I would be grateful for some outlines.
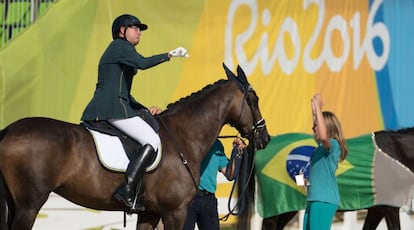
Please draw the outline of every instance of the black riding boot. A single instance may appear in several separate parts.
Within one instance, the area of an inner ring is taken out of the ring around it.
[[[137,203],[134,204],[136,193],[137,183],[143,176],[145,174],[146,168],[155,155],[155,152],[152,146],[147,144],[138,151],[136,159],[130,161],[125,174],[125,182],[119,186],[116,190],[113,195],[117,200],[121,202],[128,207],[133,211],[145,211],[145,207]]]

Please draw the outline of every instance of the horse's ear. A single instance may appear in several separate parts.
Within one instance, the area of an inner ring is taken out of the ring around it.
[[[223,63],[223,67],[229,80],[233,80],[237,82],[238,86],[242,92],[246,92],[245,89],[244,85],[239,79],[225,64],[226,63]]]
[[[241,68],[239,64],[237,67],[237,75],[238,79],[247,91],[248,88],[249,90],[250,84],[248,82],[246,75],[242,68]]]
[[[225,64],[226,63],[223,63],[223,67],[224,69],[228,79],[231,80],[236,80],[236,76],[235,75]]]

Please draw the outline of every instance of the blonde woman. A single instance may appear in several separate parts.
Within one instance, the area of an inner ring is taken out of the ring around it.
[[[339,204],[340,200],[337,182],[335,173],[338,167],[338,163],[346,158],[348,152],[345,140],[339,120],[334,113],[327,111],[322,111],[323,101],[320,94],[315,94],[311,100],[312,113],[313,119],[313,131],[315,140],[318,145],[310,160],[309,178],[307,192],[307,204],[304,217],[304,230],[330,230],[334,216]]]

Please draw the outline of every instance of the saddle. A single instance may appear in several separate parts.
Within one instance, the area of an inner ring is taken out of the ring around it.
[[[98,157],[103,166],[109,170],[120,172],[125,172],[128,164],[132,160],[136,157],[136,154],[142,146],[142,145],[109,123],[108,121],[103,120],[101,121],[85,121],[80,124],[93,135]],[[162,148],[160,147],[150,165],[146,169],[147,172],[153,171],[158,165],[162,157]]]
[[[92,130],[112,136],[117,136],[121,142],[127,156],[130,161],[134,156],[134,155],[142,146],[141,144],[128,136],[118,129],[113,126],[107,121],[106,120],[103,120],[99,121],[84,121],[80,124],[87,128]]]

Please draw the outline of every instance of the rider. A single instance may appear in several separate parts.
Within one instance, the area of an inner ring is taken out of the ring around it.
[[[84,121],[92,121],[105,120],[141,144],[142,148],[136,153],[134,158],[130,161],[125,173],[125,182],[117,188],[113,195],[116,199],[135,211],[144,211],[145,207],[135,202],[136,190],[137,184],[140,179],[144,175],[146,168],[154,158],[156,153],[161,145],[158,130],[154,130],[147,119],[153,119],[151,115],[159,113],[160,109],[156,107],[147,108],[135,100],[130,93],[133,79],[139,69],[143,70],[157,65],[166,61],[169,61],[171,57],[188,57],[187,52],[184,48],[179,47],[167,53],[160,54],[149,57],[144,57],[136,51],[135,46],[139,43],[142,32],[149,27],[142,23],[137,17],[127,14],[119,15],[113,22],[112,27],[112,34],[113,40],[109,45],[103,54],[100,60],[98,70],[98,79],[93,97],[84,111],[81,120]]]

